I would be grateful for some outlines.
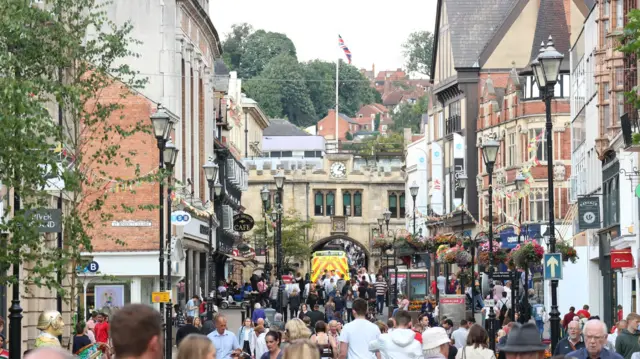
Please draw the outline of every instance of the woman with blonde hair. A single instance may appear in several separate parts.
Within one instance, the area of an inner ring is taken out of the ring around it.
[[[205,336],[200,334],[190,334],[182,340],[178,348],[178,352],[177,359],[215,359],[216,355],[216,351],[212,341]]]
[[[285,333],[287,341],[290,342],[299,339],[307,339],[311,336],[311,332],[304,323],[303,321],[297,318],[293,318],[288,321],[285,326]]]
[[[284,351],[283,359],[298,359],[302,358],[307,359],[320,359],[320,354],[318,348],[314,343],[307,339],[300,339],[292,342]]]
[[[202,329],[202,325],[200,317],[195,317],[193,320],[193,325],[200,330]]]

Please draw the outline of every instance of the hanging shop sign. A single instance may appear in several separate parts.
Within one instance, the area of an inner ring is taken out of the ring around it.
[[[578,199],[578,208],[579,230],[582,231],[588,229],[600,229],[600,201],[599,197],[592,196],[594,197],[582,197]]]
[[[191,214],[185,211],[175,211],[171,213],[171,222],[173,225],[180,226],[184,226],[190,223],[192,218]]]
[[[634,268],[634,263],[633,257],[630,247],[625,249],[617,250],[611,250],[611,269],[615,269]]]
[[[241,214],[234,215],[233,218],[233,227],[235,231],[240,232],[247,232],[253,229],[255,223],[253,217],[249,215],[244,213],[239,213]]]

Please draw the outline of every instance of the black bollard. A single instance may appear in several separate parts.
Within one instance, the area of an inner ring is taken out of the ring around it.
[[[241,311],[241,323],[240,325],[241,327],[245,325],[244,324],[246,317],[246,313],[245,311]]]

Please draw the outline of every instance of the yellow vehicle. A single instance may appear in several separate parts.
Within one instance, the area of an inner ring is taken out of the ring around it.
[[[330,274],[333,269],[338,276],[345,274],[345,280],[350,280],[348,260],[345,251],[327,250],[329,251],[318,251],[313,253],[311,271],[311,282],[314,283],[321,277],[326,269]]]

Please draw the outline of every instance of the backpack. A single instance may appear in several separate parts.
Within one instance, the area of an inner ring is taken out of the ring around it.
[[[501,299],[500,301],[502,304],[502,305],[500,309],[499,318],[500,322],[503,322],[507,315],[509,308],[508,310],[507,304],[505,299]]]

